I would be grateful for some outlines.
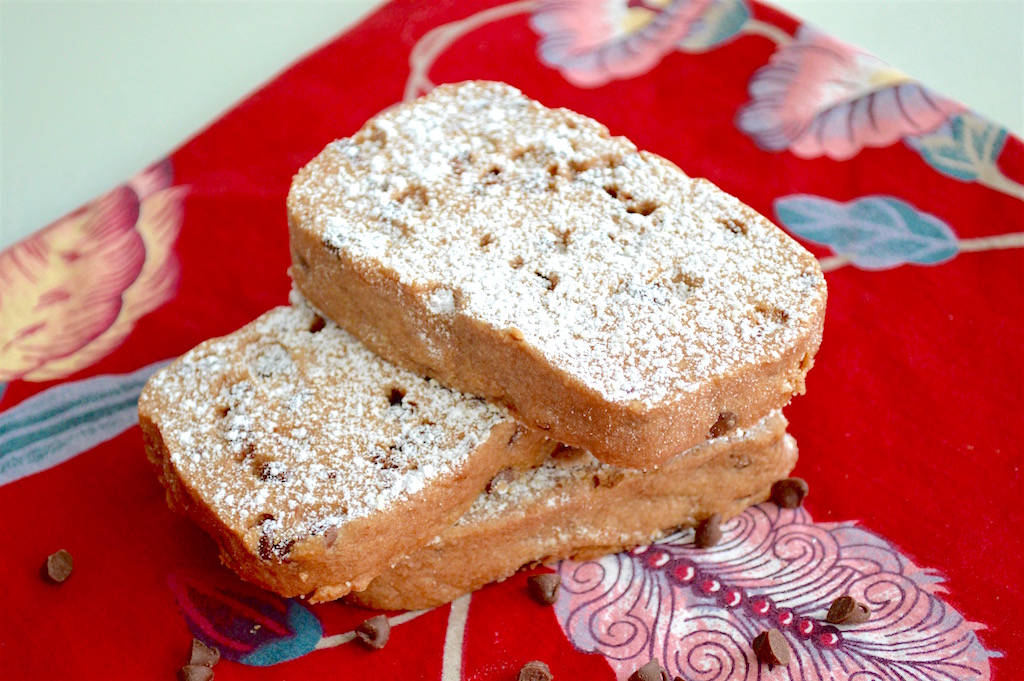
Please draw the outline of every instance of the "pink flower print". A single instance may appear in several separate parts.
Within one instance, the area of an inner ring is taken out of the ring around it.
[[[716,0],[676,0],[669,2],[654,0],[543,0],[531,19],[532,26],[542,37],[539,50],[541,60],[562,72],[566,79],[579,87],[596,87],[615,79],[628,78],[647,72],[667,54],[676,50],[679,44],[714,4]]]
[[[747,87],[752,99],[737,116],[737,126],[764,149],[774,151],[788,150],[804,159],[825,156],[838,160],[850,159],[865,147],[886,147],[906,136],[923,134],[935,130],[951,115],[964,110],[963,106],[934,93],[872,55],[806,26],[800,26],[794,41],[775,52],[767,65],[757,71]]]
[[[803,509],[788,510],[764,503],[725,523],[721,543],[709,549],[695,549],[691,529],[651,546],[589,562],[561,563],[562,592],[555,613],[568,639],[579,650],[603,654],[621,679],[652,657],[660,660],[672,676],[704,681],[768,679],[753,654],[750,643],[759,632],[778,627],[793,653],[790,664],[769,674],[773,680],[806,681],[913,678],[922,681],[969,681],[990,679],[989,653],[974,633],[978,628],[937,597],[942,591],[939,577],[914,565],[886,540],[850,523],[815,524]],[[828,625],[824,619],[831,601],[846,593],[871,607],[871,621],[854,627]]]
[[[40,381],[60,378],[95,362],[121,343],[138,318],[156,308],[174,293],[178,273],[173,248],[181,223],[180,188],[172,188],[169,162],[151,167],[128,182],[0,253],[0,381],[21,380]]]

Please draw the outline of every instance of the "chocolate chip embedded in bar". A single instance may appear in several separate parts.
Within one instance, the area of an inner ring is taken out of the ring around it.
[[[783,508],[790,509],[794,509],[800,507],[804,498],[809,494],[809,487],[806,481],[801,478],[795,477],[791,477],[776,482],[773,486],[771,492],[771,501]]]
[[[520,670],[517,677],[517,681],[551,681],[553,677],[548,666],[544,663],[540,661],[530,661],[523,666]]]
[[[737,418],[735,414],[731,412],[720,412],[718,418],[709,431],[709,438],[715,438],[723,436],[735,428],[737,424]]]
[[[46,579],[54,583],[62,583],[70,576],[73,570],[73,557],[68,551],[61,549],[49,556],[44,567],[44,575]]]
[[[501,493],[507,490],[509,482],[515,479],[515,473],[512,469],[506,468],[496,474],[488,484],[485,490],[489,493]]]
[[[717,544],[722,539],[722,531],[720,527],[722,519],[721,514],[716,513],[703,521],[696,527],[694,543],[697,548],[708,548]]]
[[[528,578],[528,587],[532,596],[539,602],[548,605],[552,604],[557,600],[561,582],[560,578],[557,574],[551,573],[544,573],[546,574],[535,575]]]
[[[791,658],[789,647],[782,633],[777,629],[773,628],[758,635],[752,642],[752,647],[759,661],[771,665],[788,665]]]
[[[356,628],[356,635],[365,647],[376,650],[382,649],[386,644],[389,639],[390,633],[390,623],[386,616],[382,615],[378,615],[363,622]]]
[[[832,603],[826,616],[826,622],[833,624],[860,624],[869,621],[870,617],[870,610],[866,605],[858,602],[852,597],[847,594],[836,599]]]

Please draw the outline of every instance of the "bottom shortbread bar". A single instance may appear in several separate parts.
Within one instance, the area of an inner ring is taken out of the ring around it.
[[[504,579],[524,565],[551,562],[570,557],[591,557],[650,542],[677,528],[692,526],[718,512],[726,519],[768,498],[772,483],[787,476],[797,461],[796,441],[785,432],[787,422],[780,412],[773,412],[752,428],[720,437],[680,454],[653,471],[621,469],[602,464],[584,451],[564,448],[538,467],[520,472],[508,470],[497,476],[456,524],[440,534],[431,544],[407,556],[348,599],[360,605],[388,610],[425,608],[442,604],[494,581]]]

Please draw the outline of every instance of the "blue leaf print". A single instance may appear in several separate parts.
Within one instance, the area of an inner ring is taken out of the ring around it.
[[[867,196],[845,203],[810,195],[793,195],[777,199],[774,205],[778,218],[793,234],[813,243],[830,247],[836,254],[849,259],[852,264],[866,270],[884,270],[908,263],[935,264],[952,259],[958,252],[958,238],[949,226],[934,216],[919,211],[910,204],[891,196]]]
[[[928,164],[938,172],[965,182],[976,181],[992,171],[1005,143],[1007,135],[1006,129],[971,113],[960,113],[933,133],[917,137],[906,137],[907,144],[917,151]]]
[[[703,52],[719,46],[737,36],[750,17],[750,12],[745,0],[716,0],[706,11],[693,26],[686,36],[679,43],[679,49],[686,52]]]
[[[268,666],[298,658],[314,650],[322,635],[322,628],[318,619],[307,609],[294,601],[288,600],[287,604],[286,619],[288,628],[293,632],[292,636],[284,638],[275,638],[264,643],[246,656],[239,658],[239,662],[252,666]]]
[[[283,598],[253,586],[239,582],[229,585],[183,575],[168,575],[168,583],[193,635],[209,645],[218,647],[224,658],[252,666],[269,666],[301,657],[315,649],[323,634],[322,625],[315,615],[297,601]]]
[[[120,434],[138,422],[137,405],[138,396],[150,375],[167,364],[168,360],[149,365],[129,374],[100,376],[58,385],[34,396],[0,414],[0,486],[60,464],[95,446]]]

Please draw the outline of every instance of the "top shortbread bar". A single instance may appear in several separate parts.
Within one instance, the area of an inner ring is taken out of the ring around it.
[[[753,424],[800,392],[821,338],[826,298],[825,281],[815,258],[762,216],[707,181],[688,177],[669,161],[636,147],[591,119],[564,109],[548,109],[503,83],[470,82],[440,87],[421,99],[389,109],[370,120],[354,137],[333,142],[295,176],[288,199],[293,282],[310,301],[383,357],[453,387],[508,406],[522,422],[614,465],[649,468],[713,435]]]

